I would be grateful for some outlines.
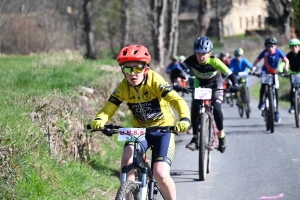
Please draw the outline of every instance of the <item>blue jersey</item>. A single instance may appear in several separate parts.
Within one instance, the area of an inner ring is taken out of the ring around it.
[[[280,49],[276,48],[276,50],[274,54],[270,54],[266,49],[262,51],[259,55],[257,59],[260,60],[263,58],[264,60],[264,64],[262,68],[262,70],[268,72],[266,73],[274,74],[278,71],[277,70],[280,58],[283,59],[286,57],[285,55]]]
[[[247,68],[252,69],[252,65],[245,57],[241,57],[240,61],[239,62],[236,57],[234,58],[230,61],[230,63],[229,67],[232,72],[236,75],[238,75],[239,72],[248,72]]]
[[[179,66],[180,67],[179,63],[173,64],[175,63],[170,63],[166,69],[165,71],[166,73],[170,73],[171,71],[175,69]]]

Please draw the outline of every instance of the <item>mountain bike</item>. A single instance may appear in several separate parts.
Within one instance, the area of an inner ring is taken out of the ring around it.
[[[118,134],[118,141],[130,141],[134,143],[133,159],[133,163],[131,165],[122,167],[121,184],[116,195],[115,200],[126,200],[130,199],[135,200],[161,200],[165,199],[159,187],[154,178],[152,171],[153,167],[153,163],[149,164],[149,160],[145,159],[144,153],[142,149],[141,141],[145,140],[145,135],[152,132],[157,131],[164,132],[167,134],[177,134],[174,130],[174,126],[159,127],[139,128],[126,128],[119,126],[114,125],[105,125],[103,130],[93,130],[90,132],[98,131],[102,131],[105,135],[110,136],[114,134]],[[135,170],[135,181],[126,180],[127,178],[127,172],[133,169]],[[87,125],[87,129],[91,129],[90,125]],[[154,147],[150,145],[150,151]]]
[[[295,110],[294,115],[295,113],[295,119],[296,127],[299,127],[300,113],[300,74],[292,74],[291,77],[292,85],[294,93],[294,106]]]
[[[275,96],[275,77],[274,79],[275,74],[252,74],[258,77],[261,77],[261,81],[263,85],[265,88],[264,99],[265,107],[263,111],[262,110],[262,115],[264,118],[265,123],[266,127],[266,130],[272,132],[270,133],[274,133],[274,123],[276,106],[277,104]]]
[[[239,114],[242,119],[243,116],[245,112],[246,118],[248,118],[250,117],[250,103],[249,105],[250,100],[249,93],[249,89],[246,85],[246,82],[245,75],[249,75],[248,74],[247,72],[240,72],[239,71],[238,76],[240,76],[239,82],[241,87],[241,90],[236,93],[236,106],[237,104]]]
[[[217,139],[217,130],[216,125],[214,121],[213,114],[213,108],[211,105],[212,91],[216,90],[220,90],[227,91],[227,89],[221,89],[199,88],[194,88],[194,99],[195,103],[198,107],[199,112],[197,118],[197,137],[196,148],[199,152],[198,166],[199,170],[199,180],[203,182],[206,178],[206,173],[210,173],[211,157],[211,151],[219,148],[216,147]]]

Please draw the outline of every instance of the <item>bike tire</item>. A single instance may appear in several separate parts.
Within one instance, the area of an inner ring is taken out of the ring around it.
[[[211,145],[213,141],[214,133],[216,131],[216,127],[215,123],[211,117],[210,120],[211,121],[210,124],[211,127],[209,129],[209,137],[208,135],[209,140],[210,141],[208,141],[210,145]],[[212,149],[209,149],[207,152],[207,171],[205,172],[210,173],[211,170],[212,152],[211,153]],[[214,148],[213,145],[212,148]]]
[[[243,118],[244,112],[244,106],[240,104],[238,106],[238,111],[241,118]]]
[[[272,89],[269,87],[268,97],[269,99],[269,108],[268,117],[270,128],[270,132],[273,133],[274,133],[274,97]]]
[[[270,130],[269,115],[268,116],[269,110],[269,100],[267,92],[265,95],[265,107],[263,111],[265,124],[266,126],[266,131],[269,131]]]
[[[207,155],[208,148],[207,150],[208,142],[209,123],[209,118],[207,113],[202,113],[201,115],[200,122],[198,126],[197,135],[198,133],[198,143],[199,157],[198,161],[199,175],[199,179],[200,181],[204,181],[206,179],[207,167],[207,159],[208,153]]]
[[[249,96],[249,92],[248,88],[245,88],[245,92],[244,96],[245,94],[244,101],[244,108],[247,120],[248,119],[250,118],[250,109],[249,98],[250,100]]]
[[[296,127],[299,127],[299,119],[300,115],[299,117],[300,107],[300,95],[298,90],[296,88],[294,95],[294,105],[295,113],[294,111],[295,117],[295,121]]]
[[[234,96],[231,92],[230,94],[230,106],[233,107],[234,105]]]
[[[122,200],[126,199],[133,200],[138,200],[139,198],[139,184],[135,183],[132,181],[131,181],[128,180],[121,184],[121,185],[118,190],[115,200]],[[127,199],[126,197],[127,193],[129,195]]]

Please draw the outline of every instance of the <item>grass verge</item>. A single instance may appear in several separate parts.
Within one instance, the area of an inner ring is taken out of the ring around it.
[[[84,124],[88,123],[105,102],[109,95],[122,77],[120,73],[115,73],[118,68],[110,66],[103,67],[103,62],[83,60],[80,54],[67,52],[53,54],[25,56],[12,56],[0,58],[1,65],[0,76],[2,83],[0,87],[0,128],[1,132],[0,139],[0,199],[112,199],[119,185],[118,179],[121,153],[123,144],[117,143],[115,137],[108,138],[99,133],[91,134],[84,130]],[[121,124],[130,123],[125,114],[114,116],[111,122]],[[82,90],[82,86],[95,90],[92,93]],[[121,105],[121,112],[125,110]]]

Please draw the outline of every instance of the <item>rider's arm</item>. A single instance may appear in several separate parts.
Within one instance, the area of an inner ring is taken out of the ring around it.
[[[289,68],[289,61],[287,57],[285,57],[283,58],[283,62],[285,62],[285,64],[284,68],[287,72]]]
[[[279,49],[277,49],[281,58],[283,59],[281,60],[285,63],[284,68],[284,70],[288,71],[289,65],[289,61],[285,54]]]
[[[253,65],[253,70],[254,72],[257,68],[257,65],[260,60],[264,57],[264,54],[268,51],[266,49],[262,51],[254,62]]]
[[[216,69],[217,69],[228,78],[230,79],[233,85],[236,85],[237,84],[237,80],[235,75],[232,72],[222,61],[218,59],[214,59],[213,67]]]
[[[190,111],[188,106],[184,99],[181,97],[179,95],[176,91],[174,91],[168,83],[164,81],[162,77],[156,77],[153,87],[154,88],[155,88],[157,93],[161,95],[161,97],[165,99],[177,112],[180,120],[185,119],[188,121],[190,121]]]
[[[253,67],[251,63],[245,58],[243,58],[243,63],[246,67],[247,68],[251,70],[253,69]]]
[[[119,85],[114,91],[111,95],[107,102],[104,106],[97,114],[95,118],[95,119],[100,118],[106,123],[111,117],[113,117],[116,111],[119,107],[119,106],[122,102],[123,101],[119,91],[123,91],[121,87],[122,84],[119,84]]]

